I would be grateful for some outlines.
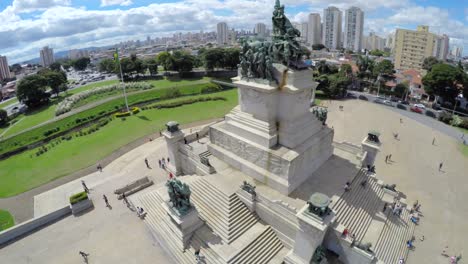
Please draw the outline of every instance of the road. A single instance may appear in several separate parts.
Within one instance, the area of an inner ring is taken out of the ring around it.
[[[380,104],[378,104],[382,107],[387,108],[402,115],[406,117],[414,120],[422,124],[453,138],[463,144],[464,139],[468,140],[468,134],[465,134],[459,130],[435,119],[425,115],[403,110],[398,108]],[[352,93],[358,95],[362,95],[369,99],[369,102],[373,102],[377,96],[365,93],[353,91]]]

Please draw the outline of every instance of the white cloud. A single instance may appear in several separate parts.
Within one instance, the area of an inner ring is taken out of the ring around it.
[[[128,6],[133,4],[134,3],[130,0],[101,0],[101,5],[102,7],[109,6],[119,5],[122,6]]]
[[[12,4],[12,7],[15,13],[24,13],[33,12],[39,10],[45,10],[52,7],[57,6],[67,6],[71,5],[71,0],[14,0]]]

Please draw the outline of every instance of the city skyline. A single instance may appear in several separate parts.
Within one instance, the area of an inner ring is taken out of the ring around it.
[[[105,46],[132,39],[145,39],[149,34],[152,38],[167,36],[177,32],[200,31],[216,31],[216,23],[226,22],[230,28],[251,30],[257,23],[271,24],[272,1],[240,1],[195,0],[164,3],[155,3],[151,1],[106,0],[98,1],[72,0],[63,1],[53,0],[44,1],[32,0],[10,0],[0,2],[0,19],[5,22],[0,31],[0,54],[8,57],[10,63],[19,62],[37,57],[37,52],[42,47],[48,45],[56,51],[60,51],[95,46]],[[309,13],[318,13],[323,17],[323,9],[333,5],[337,7],[343,12],[351,6],[359,7],[365,12],[364,35],[374,32],[378,35],[384,37],[398,28],[412,29],[421,24],[429,26],[434,33],[449,35],[451,45],[463,47],[465,56],[468,51],[468,10],[459,7],[460,1],[448,1],[441,3],[434,1],[375,1],[371,7],[362,0],[325,2],[320,0],[311,3],[301,0],[284,2],[287,14],[296,22],[301,23],[307,22]]]

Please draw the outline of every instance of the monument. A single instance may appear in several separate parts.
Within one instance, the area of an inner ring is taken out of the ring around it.
[[[272,18],[273,28],[273,36],[271,41],[241,40],[241,51],[238,77],[232,79],[239,90],[239,105],[226,115],[225,121],[212,126],[210,130],[210,141],[209,150],[215,156],[259,181],[285,194],[289,194],[304,181],[332,155],[333,130],[325,126],[326,114],[323,110],[313,113],[310,109],[310,103],[314,98],[316,84],[312,77],[312,70],[306,67],[303,61],[304,49],[296,39],[301,35],[284,14],[284,8],[277,0]]]

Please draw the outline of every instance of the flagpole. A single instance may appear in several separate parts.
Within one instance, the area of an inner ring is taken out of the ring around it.
[[[119,65],[121,79],[121,83],[123,90],[124,97],[127,110],[127,112],[131,112],[130,111],[128,104],[127,96],[124,82],[123,77],[122,66],[121,68],[120,57],[119,59],[117,48],[116,50],[117,58]]]

